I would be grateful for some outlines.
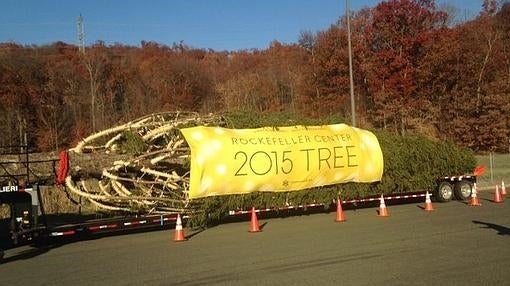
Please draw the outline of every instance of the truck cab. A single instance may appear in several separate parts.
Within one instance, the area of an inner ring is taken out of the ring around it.
[[[31,185],[30,181],[29,155],[27,146],[0,146],[0,155],[6,155],[8,159],[0,160],[0,260],[3,255],[3,249],[9,248],[26,243],[31,241],[40,234],[41,230],[45,228],[45,224],[40,224],[40,221],[45,222],[43,208],[41,204],[41,198],[39,185],[35,184]],[[14,162],[10,157],[18,158]]]
[[[3,205],[4,212],[8,212],[8,214],[3,214],[3,218],[0,223],[0,240],[3,244],[0,248],[25,242],[31,241],[36,234],[36,230],[40,228],[38,224],[39,209],[38,188],[28,187],[27,188],[14,185],[9,185],[5,186],[0,186],[0,205]]]

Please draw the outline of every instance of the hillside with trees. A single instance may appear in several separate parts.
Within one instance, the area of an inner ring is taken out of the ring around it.
[[[338,21],[325,30],[316,32],[304,31],[295,44],[285,44],[275,41],[265,50],[217,51],[192,47],[180,42],[170,46],[143,40],[139,46],[109,45],[99,41],[82,51],[76,45],[60,42],[39,46],[0,42],[0,146],[26,144],[40,151],[57,151],[74,145],[87,135],[151,113],[182,110],[204,113],[234,111],[248,111],[263,114],[283,112],[305,117],[317,118],[339,115],[350,121],[351,114],[349,88],[347,26],[344,17],[340,16]],[[494,0],[484,0],[481,14],[467,21],[454,23],[452,13],[438,7],[434,0],[389,0],[353,13],[351,20],[356,116],[359,128],[380,129],[399,134],[420,134],[440,140],[446,139],[478,152],[508,150],[510,142],[510,2],[499,4]]]

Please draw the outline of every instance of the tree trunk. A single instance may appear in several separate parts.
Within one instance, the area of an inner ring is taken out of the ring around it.
[[[30,184],[49,185],[55,184],[55,174],[57,174],[60,162],[59,155],[55,152],[50,152],[46,153],[36,153],[28,154],[28,166],[25,154],[16,154],[0,155],[0,185],[8,185],[9,182],[14,183],[21,178],[27,179],[27,165],[28,167],[28,176],[30,179]],[[102,169],[107,169],[112,167],[113,162],[120,161],[129,161],[134,157],[129,154],[110,154],[106,155],[103,153],[81,153],[69,152],[69,165],[70,175],[74,177],[102,179]],[[179,160],[175,159],[168,163],[178,164],[184,164],[184,160]],[[150,165],[149,161],[142,158],[139,163],[142,165]]]

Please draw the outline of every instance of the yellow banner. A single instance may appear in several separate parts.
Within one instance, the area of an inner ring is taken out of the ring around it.
[[[191,149],[191,157],[189,199],[230,194],[243,194],[257,191],[272,192],[285,192],[327,185],[350,182],[373,182],[380,181],[383,171],[383,156],[376,136],[371,132],[341,124],[322,126],[298,126],[271,128],[243,129],[232,129],[202,126],[180,129]]]

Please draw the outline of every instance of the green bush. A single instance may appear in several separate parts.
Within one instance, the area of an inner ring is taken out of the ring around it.
[[[229,210],[244,209],[249,209],[253,206],[257,208],[280,208],[286,205],[298,205],[314,203],[321,203],[328,206],[334,202],[339,195],[344,199],[360,198],[374,195],[411,192],[426,190],[433,191],[437,178],[447,175],[460,175],[471,172],[475,167],[476,159],[470,150],[460,148],[451,142],[443,142],[433,141],[422,136],[401,136],[382,131],[372,131],[377,137],[383,153],[384,161],[384,167],[383,176],[380,182],[367,184],[357,183],[347,183],[285,193],[259,192],[243,195],[230,195],[205,198],[192,201],[192,208],[200,210],[203,215],[194,217],[194,224],[201,224],[208,222],[220,221],[227,215]],[[230,128],[254,128],[266,126],[313,125],[343,123],[342,118],[332,117],[320,120],[294,117],[289,114],[278,114],[262,116],[243,113],[232,113],[224,115]]]

